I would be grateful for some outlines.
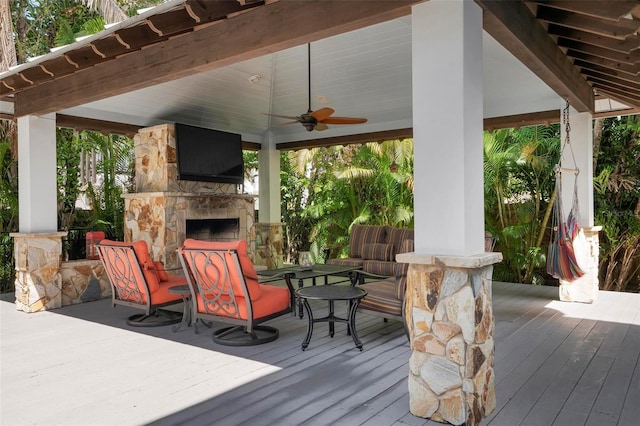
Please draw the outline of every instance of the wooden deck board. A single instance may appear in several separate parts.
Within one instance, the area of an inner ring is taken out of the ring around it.
[[[201,326],[199,335],[190,328],[173,334],[170,327],[131,329],[123,321],[134,311],[120,306],[114,309],[104,300],[37,314],[16,313],[14,304],[1,300],[1,373],[0,424],[11,426],[21,426],[28,412],[30,425],[75,424],[237,425],[242,424],[314,425],[429,426],[441,424],[410,415],[407,388],[408,360],[411,352],[401,323],[358,313],[357,328],[365,350],[357,351],[343,324],[337,324],[335,338],[329,338],[327,324],[317,324],[309,348],[303,352],[300,347],[308,322],[287,315],[268,322],[280,330],[280,339],[268,344],[250,347],[222,347],[211,342],[211,329]],[[483,424],[494,426],[616,424],[620,426],[640,424],[640,295],[600,292],[600,302],[589,305],[558,302],[557,288],[493,282],[496,354],[495,363],[497,408]],[[322,302],[313,305],[314,312],[326,309]],[[343,315],[345,306],[337,306]],[[213,323],[214,329],[224,324]]]

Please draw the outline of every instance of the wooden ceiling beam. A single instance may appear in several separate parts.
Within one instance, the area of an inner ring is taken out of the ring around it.
[[[558,39],[558,45],[565,48],[582,52],[591,55],[631,65],[637,64],[640,60],[640,50],[635,50],[630,53],[621,53],[621,52],[584,43],[562,38]]]
[[[575,60],[575,65],[581,68],[581,72],[585,75],[589,75],[589,72],[594,72],[621,80],[625,80],[634,83],[640,83],[640,76],[633,74],[629,74],[624,72],[620,72],[612,69],[587,62],[579,60]]]
[[[557,0],[532,0],[531,2],[548,7],[581,14],[597,18],[602,18],[614,21],[618,21],[623,16],[628,14],[637,4],[637,0],[625,0],[603,1],[599,2],[593,1]]]
[[[535,74],[557,93],[564,98],[568,99],[572,106],[579,112],[594,111],[594,97],[592,88],[585,80],[542,26],[531,13],[527,6],[522,1],[509,1],[475,0],[484,9],[484,29]]]
[[[638,49],[640,49],[640,37],[636,34],[628,37],[623,40],[616,39],[595,34],[590,33],[583,31],[552,24],[548,27],[549,34],[583,43],[586,43],[603,48],[614,50],[623,53],[629,53]]]
[[[578,60],[591,63],[620,72],[625,73],[632,75],[638,75],[640,68],[638,65],[631,65],[617,62],[613,61],[603,58],[581,52],[569,50],[566,55],[574,59],[574,64],[578,64]]]
[[[536,17],[541,20],[549,23],[553,23],[567,27],[622,40],[631,35],[637,32],[640,26],[640,22],[624,18],[614,22],[585,15],[557,10],[542,5],[538,8]]]
[[[210,26],[145,48],[103,63],[98,63],[90,69],[39,85],[36,90],[30,88],[16,94],[15,111],[16,117],[31,114],[39,115],[65,109],[221,67],[313,41],[350,31],[410,14],[412,5],[423,0],[353,1],[326,0],[322,1],[280,1],[264,6],[254,8]]]
[[[597,83],[594,83],[594,87],[597,88],[599,93],[605,94],[614,99],[618,101],[627,105],[636,106],[640,105],[640,96],[633,96],[626,92],[613,89]]]
[[[62,114],[56,114],[56,127],[68,128],[80,131],[86,130],[95,131],[104,134],[116,134],[125,135],[132,138],[143,126],[139,126],[102,120],[74,116]]]
[[[344,145],[357,144],[363,144],[373,142],[379,142],[398,139],[409,138],[413,137],[413,128],[394,129],[393,130],[350,135],[324,138],[285,143],[280,143],[276,144],[276,149],[281,150],[295,150]]]
[[[640,89],[640,77],[633,79],[622,79],[615,76],[611,74],[589,69],[583,69],[583,74],[588,77],[592,77],[597,78],[603,81],[609,81],[615,84],[622,86],[627,86],[631,88]]]
[[[536,125],[543,125],[548,126],[551,124],[560,122],[560,109],[532,113],[522,114],[484,119],[484,130],[490,131],[507,128],[517,128]]]

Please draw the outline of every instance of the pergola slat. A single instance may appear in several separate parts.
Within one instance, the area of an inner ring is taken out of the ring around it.
[[[545,6],[551,8],[563,10],[567,12],[573,12],[597,18],[602,18],[614,21],[618,21],[623,16],[629,13],[637,4],[636,0],[595,1],[539,0],[531,0],[530,2]]]
[[[640,22],[623,18],[615,22],[596,18],[589,16],[556,10],[545,6],[539,6],[536,17],[543,21],[581,30],[588,32],[622,40],[631,35],[637,32],[640,26]]]
[[[587,43],[596,46],[617,51],[623,53],[629,53],[638,49],[640,49],[640,37],[636,34],[629,36],[623,40],[616,39],[600,35],[553,24],[550,24],[548,28],[549,34],[583,43]]]

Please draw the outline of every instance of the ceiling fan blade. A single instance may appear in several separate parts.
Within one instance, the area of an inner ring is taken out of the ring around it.
[[[318,121],[323,121],[330,116],[335,112],[332,108],[325,107],[320,109],[319,109],[308,114],[313,117]]]
[[[358,124],[365,123],[368,121],[366,118],[346,117],[328,117],[328,118],[321,120],[317,120],[320,121],[326,124]]]
[[[319,122],[315,125],[315,126],[314,130],[319,131],[323,131],[328,129],[328,127],[326,124]]]

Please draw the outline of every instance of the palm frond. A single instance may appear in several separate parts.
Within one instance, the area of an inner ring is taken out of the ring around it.
[[[80,0],[80,2],[86,6],[91,10],[98,11],[103,18],[107,24],[116,23],[127,19],[127,15],[120,7],[116,0]]]

